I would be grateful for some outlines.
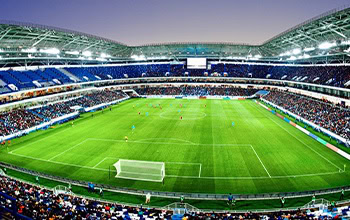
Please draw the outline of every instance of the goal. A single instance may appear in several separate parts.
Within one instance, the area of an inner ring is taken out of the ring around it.
[[[136,160],[126,160],[120,159],[117,163],[113,164],[116,169],[117,173],[116,178],[120,178],[136,180],[150,181],[157,182],[162,182],[164,178],[165,174],[165,163],[163,162],[140,161]]]

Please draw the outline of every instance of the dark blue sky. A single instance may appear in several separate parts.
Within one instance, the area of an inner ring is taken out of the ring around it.
[[[96,35],[119,41],[131,45],[138,45],[152,43],[175,42],[229,42],[259,44],[268,39],[298,24],[327,11],[349,4],[350,0],[0,0],[0,19],[29,22],[64,28]]]

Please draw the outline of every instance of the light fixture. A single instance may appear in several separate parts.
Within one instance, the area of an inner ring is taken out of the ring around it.
[[[337,45],[336,44],[335,42],[332,43],[328,42],[324,42],[319,45],[319,49],[328,49]]]
[[[298,59],[294,56],[291,56],[291,57],[286,60],[294,60]]]
[[[307,52],[315,50],[315,48],[314,47],[310,47],[308,48],[304,48],[303,51]]]
[[[35,48],[26,48],[28,49],[23,49],[21,50],[22,52],[33,53],[37,52],[37,49]]]
[[[295,48],[297,49],[293,49],[292,53],[295,55],[297,55],[301,53],[301,49],[299,48]]]
[[[40,52],[44,53],[53,54],[59,54],[60,52],[60,50],[56,48],[50,48],[48,49],[40,49]]]
[[[79,52],[77,51],[65,51],[66,54],[75,55],[79,55]]]
[[[89,51],[83,51],[82,54],[83,56],[87,56],[88,57],[92,55],[93,54]]]
[[[102,57],[100,58],[107,58],[112,57],[110,55],[103,53],[102,52],[100,56]]]

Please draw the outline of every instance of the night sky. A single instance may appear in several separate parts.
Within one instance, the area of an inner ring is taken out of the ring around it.
[[[176,42],[226,42],[258,44],[296,25],[330,10],[350,4],[350,0],[0,0],[0,20],[20,21],[46,25],[78,31],[112,39],[130,45],[139,45],[153,43]]]

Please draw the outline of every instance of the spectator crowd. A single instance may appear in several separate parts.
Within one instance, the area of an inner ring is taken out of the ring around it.
[[[33,219],[103,219],[136,219],[133,217],[139,217],[142,219],[150,218],[155,219],[160,219],[164,218],[169,219],[171,212],[153,209],[133,207],[91,200],[75,196],[59,194],[57,195],[51,190],[24,183],[4,176],[0,176],[0,192],[10,196],[17,200],[15,205],[6,200],[0,200],[0,206],[6,207],[10,209],[15,208],[11,206],[16,205],[18,213]]]
[[[0,136],[5,136],[37,126],[46,121],[74,112],[75,110],[70,107],[76,106],[80,106],[84,108],[95,106],[103,103],[107,103],[127,97],[123,92],[115,90],[99,90],[67,101],[63,101],[57,102],[53,104],[48,103],[37,108],[26,109],[24,108],[14,109],[0,114]]]
[[[174,215],[173,210],[158,209],[138,207],[128,206],[120,204],[93,200],[78,196],[63,194],[55,194],[52,190],[43,188],[30,184],[22,182],[6,176],[0,176],[0,192],[13,198],[12,200],[5,198],[0,194],[0,208],[5,207],[11,210],[16,210],[18,214],[34,219],[74,219],[78,220],[85,219],[89,220],[108,219],[140,219],[138,220],[147,219],[221,219],[225,220],[228,219],[317,219],[320,217],[330,219],[336,218],[349,217],[349,207],[345,206],[336,208],[330,210],[314,211],[297,209],[297,210],[257,213],[250,212],[240,213],[222,212],[224,213],[198,211],[194,212],[187,212],[183,215]],[[8,217],[10,215],[5,213]]]
[[[205,86],[199,86],[183,85],[185,86],[173,87],[150,87],[137,89],[135,90],[138,94],[143,95],[172,95],[195,96],[251,96],[255,94],[259,89],[247,88],[238,88],[227,86],[219,86],[215,87]]]
[[[348,140],[350,139],[350,109],[335,105],[322,100],[314,99],[310,97],[305,96],[292,93],[275,91],[271,91],[268,95],[264,97],[267,100],[307,120],[312,122],[317,125],[335,133],[344,138]]]

